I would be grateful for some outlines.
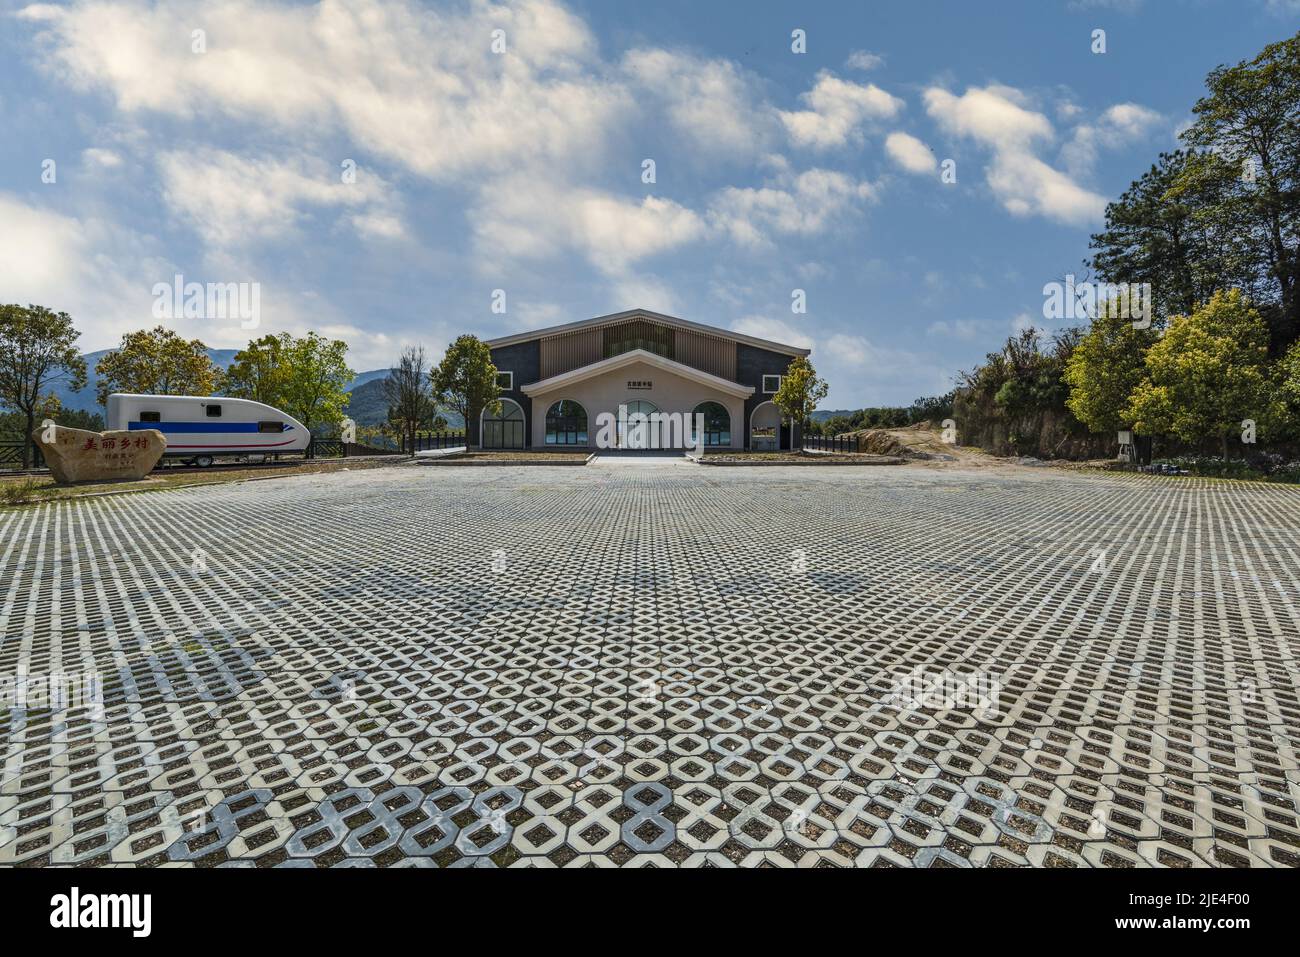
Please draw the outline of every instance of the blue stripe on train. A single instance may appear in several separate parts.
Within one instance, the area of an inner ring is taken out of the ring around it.
[[[141,422],[133,421],[128,423],[128,430],[155,429],[164,433],[190,434],[205,433],[256,433],[260,431],[258,422],[228,422],[214,421],[192,422]],[[285,423],[281,423],[281,432],[291,431],[293,427]]]

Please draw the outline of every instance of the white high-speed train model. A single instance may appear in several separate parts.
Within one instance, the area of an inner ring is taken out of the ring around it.
[[[114,393],[107,398],[107,427],[111,430],[158,429],[167,440],[165,456],[189,459],[196,465],[209,466],[218,455],[272,454],[305,451],[312,436],[304,425],[282,411],[257,401],[217,396],[166,396]]]

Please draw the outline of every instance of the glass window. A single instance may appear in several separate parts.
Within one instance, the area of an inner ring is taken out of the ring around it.
[[[258,426],[259,433],[282,433],[284,426],[283,422],[277,421],[259,421]]]
[[[161,420],[159,411],[141,411],[139,420],[140,422],[159,423]]]
[[[524,438],[524,415],[519,405],[507,398],[500,401],[500,414],[495,414],[485,409],[481,419],[482,428],[481,441],[482,447],[492,449],[520,449],[525,447]]]
[[[208,404],[206,407],[206,413],[207,417],[221,417],[222,413],[222,406],[219,404]]]
[[[719,403],[710,401],[698,405],[694,410],[694,414],[702,414],[704,419],[705,446],[731,447],[730,419],[729,414],[724,406]]]
[[[782,376],[778,375],[763,375],[763,394],[773,394],[779,391],[781,383]]]
[[[500,389],[504,391],[513,391],[513,371],[499,371],[497,374],[497,383]]]
[[[562,400],[551,405],[547,412],[545,421],[547,445],[573,445],[586,446],[588,442],[588,422],[586,410],[578,403],[571,400]]]

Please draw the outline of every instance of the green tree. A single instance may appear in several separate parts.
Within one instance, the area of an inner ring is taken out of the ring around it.
[[[459,413],[465,422],[467,432],[485,409],[495,414],[500,412],[500,390],[496,368],[493,364],[489,347],[475,336],[466,334],[459,337],[449,346],[441,362],[430,374],[432,390],[438,404]]]
[[[198,339],[186,340],[160,324],[151,330],[142,330],[125,334],[118,348],[101,358],[96,367],[98,382],[96,389],[97,401],[105,407],[107,398],[112,393],[203,396],[217,394],[222,384],[222,372],[212,361],[204,344]]]
[[[800,356],[793,359],[782,378],[780,387],[772,400],[784,417],[802,428],[806,426],[817,406],[828,394],[828,384],[817,375],[813,365],[807,357]]]
[[[1215,199],[1207,183],[1196,181],[1187,171],[1200,168],[1201,158],[1186,150],[1160,154],[1157,163],[1105,209],[1105,230],[1092,236],[1091,248],[1095,251],[1090,263],[1101,281],[1113,283],[1150,284],[1156,318],[1176,313],[1188,313],[1215,292],[1230,285],[1249,285],[1252,273],[1250,250],[1239,233],[1196,212]]]
[[[1259,434],[1268,431],[1281,418],[1268,361],[1268,329],[1258,311],[1251,307],[1239,290],[1215,294],[1208,303],[1189,316],[1172,316],[1167,333],[1146,352],[1146,376],[1134,391],[1124,416],[1143,434],[1170,433],[1189,443],[1218,437],[1223,457],[1227,460],[1229,436],[1242,433],[1244,420],[1254,420]]]
[[[1249,242],[1255,264],[1268,281],[1267,295],[1251,288],[1255,302],[1264,305],[1276,355],[1300,333],[1300,39],[1298,35],[1268,46],[1252,60],[1216,68],[1207,77],[1208,94],[1192,108],[1197,120],[1183,135],[1185,141],[1203,151],[1199,160],[1179,176],[1186,189],[1199,191],[1213,200],[1198,204],[1195,215],[1203,222],[1216,224],[1221,235],[1229,231]]]
[[[1285,420],[1283,424],[1294,437],[1300,432],[1300,341],[1296,341],[1290,348],[1284,357],[1277,363],[1276,376],[1279,389],[1279,396],[1284,412]]]
[[[278,407],[287,412],[309,429],[321,425],[338,425],[342,421],[351,394],[347,388],[356,375],[346,362],[347,344],[340,340],[330,340],[311,332],[299,338],[283,332],[279,337],[278,355],[280,373],[275,377],[279,385],[275,391]]]
[[[1104,307],[1073,350],[1065,365],[1063,375],[1070,392],[1066,405],[1076,418],[1095,433],[1127,429],[1133,425],[1128,416],[1130,396],[1146,376],[1146,351],[1159,339],[1155,326],[1143,329],[1134,328],[1132,320],[1124,317],[1117,303],[1111,302]]]
[[[236,353],[226,373],[226,394],[232,397],[248,399],[277,407],[282,400],[284,381],[284,371],[281,353],[282,338],[275,335],[266,335],[259,339],[250,341],[246,348]]]
[[[69,315],[36,305],[22,306],[0,304],[0,404],[11,408],[22,416],[24,441],[22,455],[23,468],[29,467],[32,461],[32,433],[39,417],[57,413],[60,407],[57,398],[50,390],[55,383],[64,381],[75,390],[86,386],[87,366],[75,344],[79,336]]]

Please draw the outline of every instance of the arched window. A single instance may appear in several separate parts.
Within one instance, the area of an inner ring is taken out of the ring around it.
[[[772,401],[765,401],[756,407],[751,414],[750,431],[750,448],[754,450],[777,450],[780,446],[781,418],[779,411]]]
[[[704,424],[705,446],[713,446],[730,447],[732,443],[730,428],[730,417],[728,412],[722,404],[712,401],[707,401],[697,406],[694,410],[694,414],[702,414],[704,418]]]
[[[588,418],[585,409],[577,402],[570,400],[561,400],[551,405],[546,414],[545,424],[546,432],[545,440],[547,445],[575,445],[586,446],[588,442]]]
[[[514,400],[500,399],[500,415],[495,415],[485,408],[481,416],[481,444],[483,448],[494,449],[524,449],[525,418],[521,407]]]

